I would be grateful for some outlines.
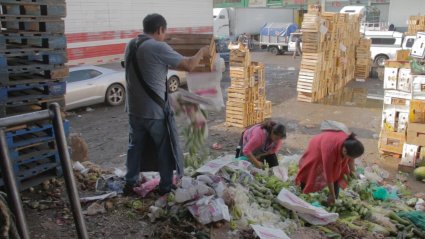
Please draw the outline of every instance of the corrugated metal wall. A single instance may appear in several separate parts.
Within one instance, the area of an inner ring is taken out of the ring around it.
[[[129,40],[141,33],[143,19],[147,14],[154,13],[158,13],[164,16],[167,20],[169,32],[181,32],[212,33],[213,29],[213,19],[212,14],[213,0],[123,0],[119,1],[115,0],[67,0],[67,16],[65,20],[65,31],[67,36],[68,46],[68,56],[70,65],[86,64],[102,64],[121,60],[125,47]]]

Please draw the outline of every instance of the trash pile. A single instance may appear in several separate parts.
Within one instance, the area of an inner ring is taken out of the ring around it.
[[[247,161],[235,160],[233,156],[227,155],[208,162],[201,167],[191,176],[185,176],[177,184],[178,188],[164,198],[159,198],[149,209],[148,216],[152,223],[158,222],[170,218],[174,218],[178,221],[191,220],[195,219],[197,223],[208,226],[222,223],[230,225],[228,235],[239,235],[250,230],[259,238],[289,238],[304,228],[314,229],[325,238],[424,238],[425,217],[424,204],[425,194],[410,195],[402,183],[395,185],[385,184],[385,179],[389,176],[387,172],[376,165],[360,168],[360,179],[351,180],[349,187],[342,192],[334,205],[328,206],[326,202],[327,194],[326,189],[319,193],[302,194],[298,186],[294,185],[297,161],[280,158],[281,165],[271,169],[261,170],[254,167]],[[141,197],[148,195],[145,189]]]

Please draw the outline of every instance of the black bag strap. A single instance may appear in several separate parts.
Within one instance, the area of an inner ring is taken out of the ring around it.
[[[139,48],[141,44],[150,39],[149,37],[143,37],[141,38],[137,38],[132,40],[130,47],[130,52],[127,61],[131,61],[131,65],[132,64],[135,71],[136,75],[145,91],[151,98],[153,100],[162,108],[164,109],[165,105],[165,102],[158,94],[154,92],[144,79],[140,69],[140,67],[137,61],[137,51]]]

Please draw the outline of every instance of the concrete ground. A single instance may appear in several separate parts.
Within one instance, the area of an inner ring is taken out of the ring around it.
[[[288,135],[281,153],[285,155],[300,154],[304,151],[311,137],[319,132],[320,123],[327,118],[343,122],[359,137],[366,147],[366,152],[361,159],[368,164],[377,163],[391,172],[393,178],[397,170],[398,160],[393,158],[387,159],[381,159],[377,147],[381,123],[382,105],[381,100],[383,96],[382,81],[376,79],[372,79],[365,82],[351,82],[343,94],[360,89],[366,89],[362,100],[357,99],[353,101],[329,101],[324,104],[317,104],[298,102],[296,87],[301,57],[294,60],[291,55],[281,55],[275,56],[267,52],[254,52],[252,55],[253,61],[258,61],[266,64],[266,89],[267,99],[273,102],[273,119],[284,123],[287,128]],[[90,107],[95,110],[89,112],[84,108],[71,113],[68,117],[71,127],[71,132],[80,133],[87,142],[89,147],[89,157],[91,161],[105,167],[112,167],[125,168],[126,151],[128,140],[128,119],[123,106],[109,107],[102,105]],[[209,123],[210,135],[207,141],[208,148],[215,143],[223,144],[222,150],[211,150],[212,155],[218,155],[226,153],[233,153],[242,129],[226,127],[224,123],[225,119],[225,113],[224,108],[221,112],[209,112]],[[408,182],[415,191],[425,191],[425,184],[409,180]],[[224,91],[231,83],[227,73],[223,79],[222,87]],[[118,64],[106,65],[107,68],[122,69]]]

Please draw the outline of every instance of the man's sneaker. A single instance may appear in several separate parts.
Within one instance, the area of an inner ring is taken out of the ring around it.
[[[134,185],[132,184],[125,184],[124,188],[123,189],[123,196],[133,196],[137,195],[134,191]]]

